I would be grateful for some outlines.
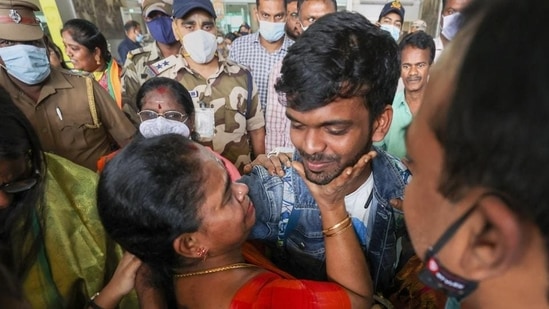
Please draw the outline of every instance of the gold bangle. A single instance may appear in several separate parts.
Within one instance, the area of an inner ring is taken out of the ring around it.
[[[349,224],[341,229],[330,234],[326,234],[326,233],[324,234],[326,238],[327,237],[332,237],[343,232],[353,226],[352,222],[349,223]]]
[[[347,215],[347,217],[343,219],[343,220],[338,223],[337,223],[331,227],[327,229],[322,230],[322,231],[324,234],[334,230],[338,228],[344,224],[351,219],[350,215]]]

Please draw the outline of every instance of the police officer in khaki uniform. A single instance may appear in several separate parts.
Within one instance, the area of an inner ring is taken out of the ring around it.
[[[40,139],[44,151],[54,153],[95,171],[98,158],[129,142],[135,132],[135,128],[105,90],[91,78],[78,75],[65,70],[52,69],[49,63],[47,49],[44,45],[42,32],[39,21],[33,13],[40,9],[36,0],[0,0],[0,85],[6,89],[15,103],[31,122]]]
[[[215,21],[216,15],[214,8],[210,0],[175,0],[173,6],[173,27],[176,38],[182,42],[181,54],[165,59],[170,69],[166,69],[162,74],[180,81],[189,91],[195,105],[195,130],[201,137],[200,142],[207,145],[211,142],[215,151],[231,161],[242,172],[245,164],[249,163],[253,155],[263,154],[265,150],[265,122],[252,77],[249,71],[235,64],[225,61],[217,52],[217,42],[216,38],[217,30]],[[205,138],[204,132],[209,130],[215,134]],[[207,117],[208,111],[212,116],[209,122]]]
[[[137,110],[135,99],[137,92],[143,83],[151,77],[160,76],[159,70],[163,70],[166,66],[159,67],[155,63],[172,55],[178,54],[181,47],[180,43],[175,37],[173,33],[171,19],[173,0],[144,0],[141,4],[144,19],[145,19],[149,32],[155,41],[141,48],[136,49],[129,52],[122,73],[122,82],[124,111],[136,125],[140,122],[136,114]]]

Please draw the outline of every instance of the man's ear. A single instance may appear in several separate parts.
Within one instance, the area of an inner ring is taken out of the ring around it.
[[[173,242],[173,247],[176,253],[185,257],[190,258],[200,258],[200,252],[201,248],[200,243],[198,239],[194,233],[184,233],[177,237]]]
[[[393,114],[392,105],[386,105],[384,109],[380,115],[374,120],[372,136],[372,142],[379,142],[383,140],[389,129],[392,121]]]
[[[511,211],[506,201],[500,197],[492,194],[482,198],[477,203],[477,214],[471,223],[478,225],[471,229],[471,238],[462,259],[460,261],[461,267],[467,272],[467,277],[479,281],[500,275],[505,272],[516,263],[524,252],[528,242],[528,232],[515,213]]]

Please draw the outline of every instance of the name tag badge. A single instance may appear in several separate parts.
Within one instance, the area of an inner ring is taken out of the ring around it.
[[[190,90],[192,91],[189,91],[189,93],[192,99],[193,98],[197,98],[199,94],[198,95],[198,91],[194,90]]]

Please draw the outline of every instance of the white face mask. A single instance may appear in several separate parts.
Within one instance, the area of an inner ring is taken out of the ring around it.
[[[277,22],[279,23],[274,22],[262,21],[260,19],[259,23],[260,27],[259,32],[263,38],[269,42],[275,42],[279,40],[285,33],[285,27],[286,23],[284,22]]]
[[[190,134],[190,130],[186,124],[182,122],[174,120],[169,120],[163,117],[159,117],[152,119],[141,122],[139,126],[139,131],[145,138],[149,138],[166,134],[175,133],[183,136],[189,138]]]
[[[390,34],[396,42],[399,38],[400,34],[400,29],[397,27],[393,25],[382,24],[380,27],[380,29],[384,30],[390,33]]]
[[[0,56],[2,59],[7,73],[24,83],[30,85],[34,85],[42,82],[48,77],[51,71],[48,55],[46,48],[23,44],[18,44],[0,48]]]
[[[459,22],[461,14],[458,12],[459,13],[450,14],[452,15],[443,16],[443,26],[441,34],[449,41],[450,41],[454,38],[457,33],[459,29]]]
[[[192,32],[185,35],[182,40],[182,43],[185,50],[189,55],[193,61],[199,64],[209,63],[213,58],[217,49],[217,43],[216,36],[213,34],[203,30],[197,30]]]

